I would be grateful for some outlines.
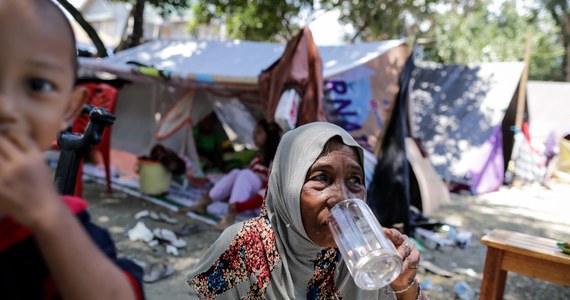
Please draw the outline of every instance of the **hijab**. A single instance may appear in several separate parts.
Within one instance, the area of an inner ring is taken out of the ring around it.
[[[239,299],[339,299],[396,299],[389,288],[372,291],[362,290],[356,286],[345,264],[336,248],[325,248],[311,241],[304,229],[300,209],[300,196],[307,172],[322,152],[327,142],[335,136],[339,136],[344,144],[356,148],[362,165],[363,161],[363,150],[345,130],[333,124],[324,122],[314,122],[299,127],[284,134],[277,150],[269,178],[265,206],[259,217],[235,224],[224,231],[193,270],[188,273],[187,279],[200,298]]]

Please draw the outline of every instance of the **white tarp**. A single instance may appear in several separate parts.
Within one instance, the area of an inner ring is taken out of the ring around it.
[[[254,118],[263,114],[263,106],[257,93],[258,75],[280,58],[285,48],[284,44],[242,41],[159,40],[123,51],[112,57],[102,59],[80,58],[80,78],[91,77],[102,71],[135,82],[122,88],[118,99],[116,113],[118,118],[113,131],[112,143],[114,148],[138,154],[146,153],[161,135],[165,136],[160,142],[195,159],[195,151],[187,138],[189,131],[204,115],[204,110],[214,110],[223,123],[231,140],[241,145],[250,145],[252,131],[255,123]],[[376,81],[383,92],[370,92],[373,98],[355,99],[342,94],[342,112],[353,112],[352,106],[375,104],[372,108],[381,109],[380,102],[394,96],[386,94],[397,92],[397,79],[393,74],[396,67],[403,64],[407,50],[404,39],[349,45],[319,47],[323,68],[324,78],[337,81],[364,67],[369,68],[366,79]],[[195,103],[190,110],[179,109],[173,114],[166,113],[176,107],[177,103]],[[363,120],[375,119],[368,109],[363,114]],[[376,136],[380,127],[376,124],[369,135]],[[188,97],[182,97],[190,91],[194,92]],[[202,108],[201,112],[194,111],[198,107]],[[398,48],[397,55],[392,50]],[[241,108],[236,105],[242,102]]]
[[[570,83],[564,82],[555,82],[529,81],[527,85],[528,107],[531,137],[543,143],[551,132],[558,138],[570,131]]]
[[[135,62],[166,71],[165,76],[182,85],[189,85],[183,81],[189,81],[204,83],[220,83],[257,85],[258,76],[262,70],[268,67],[279,58],[284,50],[285,44],[245,41],[210,41],[188,40],[157,40],[121,52],[110,58],[98,59],[82,58],[80,62],[82,75],[90,74],[95,71],[105,71],[127,79],[145,81],[149,77],[134,75],[133,66],[127,62]],[[320,46],[319,51],[324,64],[323,77],[328,78],[354,68],[382,55],[392,48],[402,45],[406,40],[402,39],[358,44],[333,46]]]

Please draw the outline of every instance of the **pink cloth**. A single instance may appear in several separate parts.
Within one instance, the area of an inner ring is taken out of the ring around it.
[[[259,176],[250,169],[234,169],[220,179],[209,192],[209,196],[213,201],[218,202],[223,201],[229,197],[229,204],[245,201],[257,194],[262,186],[262,181]]]

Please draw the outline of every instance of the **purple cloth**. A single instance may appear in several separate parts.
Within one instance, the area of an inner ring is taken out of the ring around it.
[[[480,158],[475,161],[469,170],[466,175],[471,181],[471,192],[475,195],[495,191],[499,189],[504,180],[504,163],[503,153],[502,130],[500,125],[494,129],[493,133],[480,149]]]
[[[556,135],[554,131],[551,131],[545,142],[545,146],[544,155],[548,158],[550,159],[554,157],[557,153],[557,149],[556,149],[558,141]]]

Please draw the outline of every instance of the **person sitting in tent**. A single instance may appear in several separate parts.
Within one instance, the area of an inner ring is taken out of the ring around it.
[[[220,203],[228,199],[229,206],[225,206],[221,209],[216,204],[212,208],[212,214],[225,214],[225,216],[216,227],[223,230],[225,228],[234,223],[237,213],[246,211],[260,209],[268,177],[270,164],[272,161],[280,140],[281,132],[276,123],[270,123],[263,119],[257,123],[253,132],[253,139],[255,144],[259,150],[258,155],[252,160],[247,168],[241,169],[235,168],[227,174],[221,177],[196,205],[181,210],[181,212],[186,212],[191,211],[204,214],[208,211],[208,206],[214,202]],[[227,207],[227,212],[224,213],[225,207]]]
[[[224,171],[223,148],[223,143],[226,139],[224,134],[217,121],[216,114],[212,112],[199,122],[197,127],[193,129],[193,133],[199,157],[205,171]]]

